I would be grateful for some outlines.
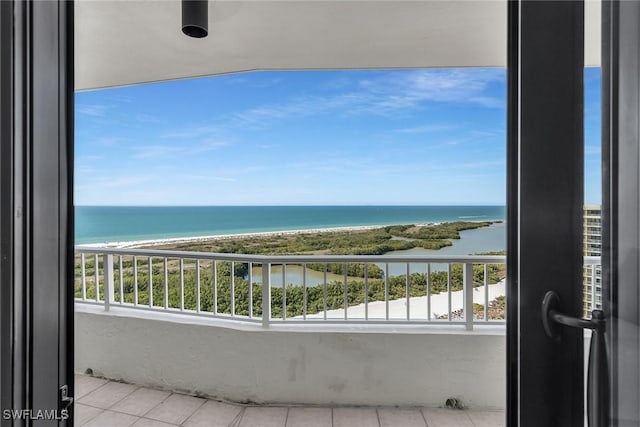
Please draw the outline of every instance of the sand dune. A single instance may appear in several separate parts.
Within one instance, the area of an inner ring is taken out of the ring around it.
[[[428,298],[425,296],[421,297],[411,297],[409,301],[410,313],[411,319],[426,319],[428,310]],[[448,306],[449,302],[447,293],[442,293],[431,296],[431,319],[434,319],[441,315],[446,315],[448,312]],[[407,309],[407,299],[392,300],[389,303],[389,317],[392,319],[406,319]],[[384,301],[377,301],[368,303],[368,314],[369,318],[379,318],[384,319],[386,316],[386,305]],[[505,281],[502,280],[496,284],[488,285],[488,300],[490,301],[499,296],[505,295]],[[349,319],[363,319],[365,314],[365,304],[361,304],[347,308],[347,315]],[[451,311],[454,312],[463,308],[463,291],[456,291],[451,293]],[[485,287],[482,286],[474,288],[474,303],[485,305]],[[344,318],[344,310],[341,309],[327,311],[327,318]],[[307,319],[323,319],[324,313],[322,312],[317,314],[307,315]]]

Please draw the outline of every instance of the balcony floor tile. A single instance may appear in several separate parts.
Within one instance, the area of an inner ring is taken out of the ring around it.
[[[104,411],[102,409],[89,406],[78,403],[74,407],[74,425],[79,426],[83,425]]]
[[[427,427],[427,425],[420,410],[416,409],[379,409],[378,412],[380,424],[381,427],[393,427],[397,426],[410,427]]]
[[[237,425],[233,422],[240,419],[240,414],[243,408],[239,406],[224,403],[210,400],[208,401],[193,413],[190,418],[185,421],[183,426],[188,427],[226,427],[230,425]]]
[[[238,426],[241,427],[253,427],[257,426],[266,427],[284,427],[286,423],[288,408],[284,407],[250,407],[246,408]]]
[[[75,379],[74,392],[77,399],[79,399],[107,383],[107,380],[88,376],[80,375],[75,375]]]
[[[464,410],[442,409],[423,409],[422,411],[429,427],[475,427],[468,414],[469,411]]]
[[[469,411],[469,415],[475,427],[505,427],[505,415],[503,411],[484,411],[476,410],[474,411]]]
[[[106,410],[84,425],[86,427],[128,427],[134,424],[138,419],[138,417],[133,416],[126,414]]]
[[[107,382],[107,383],[99,387],[93,391],[78,399],[78,402],[83,404],[100,408],[106,409],[118,402],[137,389],[138,387],[133,385],[116,382]]]
[[[181,424],[196,412],[195,411],[203,405],[206,401],[205,399],[179,394],[173,394],[170,396],[148,412],[144,417],[147,418],[172,424]]]
[[[379,427],[380,425],[376,409],[372,408],[335,408],[333,411],[333,427]]]
[[[82,394],[75,405],[75,425],[86,427],[176,427],[363,427],[451,427],[504,427],[504,411],[476,410],[374,408],[356,408],[278,407],[244,406],[151,389],[78,375],[75,380],[78,392]]]
[[[155,420],[153,420],[145,418],[140,418],[137,422],[132,425],[132,427],[176,427],[179,425],[175,424],[171,424]]]
[[[137,416],[142,416],[144,415],[163,401],[170,396],[170,392],[163,391],[144,388],[139,388],[111,407],[111,410]]]
[[[286,427],[332,427],[332,408],[289,408],[286,424]]]

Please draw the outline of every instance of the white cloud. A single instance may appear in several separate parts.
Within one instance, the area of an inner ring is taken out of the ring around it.
[[[352,109],[360,105],[365,105],[373,100],[370,95],[363,93],[347,93],[333,96],[312,96],[296,97],[280,103],[268,104],[249,109],[245,111],[231,115],[230,120],[232,125],[244,127],[248,126],[257,127],[261,127],[274,120],[280,120],[295,117],[306,117],[321,114],[338,110],[340,111]]]
[[[75,191],[93,191],[99,193],[105,189],[126,188],[154,180],[152,176],[142,175],[106,176],[97,176],[96,174],[92,174],[83,179],[78,181],[75,187]]]
[[[601,155],[601,147],[599,146],[586,145],[584,149],[586,155]]]
[[[506,99],[504,99],[482,96],[478,96],[476,97],[469,98],[469,102],[477,104],[489,108],[506,108]]]
[[[414,127],[397,129],[394,131],[400,133],[412,134],[431,133],[442,132],[454,129],[456,127],[451,125],[439,124],[433,124],[429,125],[426,125]]]
[[[89,142],[100,145],[108,146],[112,146],[119,143],[128,141],[127,139],[122,137],[108,136],[99,136],[99,137],[88,139],[90,138],[83,139],[83,144],[84,141]]]
[[[109,109],[112,108],[112,105],[90,104],[79,104],[81,105],[76,105],[75,110],[80,114],[95,117],[105,117]]]
[[[140,113],[142,114],[137,114],[135,118],[137,122],[143,123],[156,124],[160,124],[166,122],[156,116],[144,113]]]
[[[292,117],[303,117],[337,111],[344,114],[370,114],[387,115],[414,109],[424,102],[447,102],[473,104],[488,108],[504,108],[505,100],[489,96],[486,92],[491,83],[504,82],[504,70],[496,69],[448,69],[446,70],[420,70],[401,73],[395,72],[386,72],[377,77],[359,82],[355,90],[335,95],[323,96],[306,96],[293,98],[279,103],[261,105],[230,116],[233,124],[244,126],[262,126],[271,121],[285,119]]]
[[[197,154],[217,150],[231,145],[230,141],[212,138],[208,138],[201,141],[196,145],[186,150],[188,154]]]
[[[75,159],[76,163],[81,164],[86,161],[101,160],[105,157],[103,155],[93,154],[88,155],[84,155],[78,156],[77,155]]]
[[[218,134],[220,130],[220,128],[216,126],[206,126],[198,125],[185,128],[170,132],[166,132],[160,135],[161,138],[176,139],[185,139],[192,138],[205,137]]]
[[[230,177],[217,176],[203,175],[181,175],[182,178],[190,180],[201,181],[210,181],[231,182],[237,182],[237,179]]]
[[[132,158],[141,159],[160,157],[165,157],[170,155],[174,155],[185,150],[176,145],[146,145],[144,146],[129,147],[133,150]]]
[[[157,144],[134,146],[128,147],[134,152],[130,157],[139,159],[148,158],[186,156],[200,154],[220,149],[232,145],[229,141],[210,138],[194,143],[191,141],[185,141],[185,143],[177,142],[173,142],[165,144]]]
[[[495,69],[433,69],[431,70],[418,70],[399,76],[394,73],[360,82],[361,87],[373,93],[380,95],[386,95],[387,99],[377,105],[383,108],[411,107],[425,101],[476,104],[489,108],[504,107],[504,100],[487,96],[485,92],[491,83],[504,82],[505,70]]]

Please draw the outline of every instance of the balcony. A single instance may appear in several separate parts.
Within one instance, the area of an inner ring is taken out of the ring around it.
[[[241,413],[254,405],[279,407],[304,406],[331,408],[335,425],[337,408],[352,407],[442,408],[450,397],[459,400],[465,407],[481,411],[502,411],[505,402],[504,273],[506,259],[502,256],[268,256],[80,247],[76,248],[76,371],[149,388],[233,402]],[[372,410],[381,426],[387,410]],[[597,256],[585,258],[586,265],[600,264]]]

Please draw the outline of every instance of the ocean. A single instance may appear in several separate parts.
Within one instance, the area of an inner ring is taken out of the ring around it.
[[[505,220],[506,206],[182,206],[160,207],[107,206],[75,206],[75,238],[77,244],[102,243],[188,237],[280,231],[317,229],[340,227],[401,224],[417,224],[437,222]]]

